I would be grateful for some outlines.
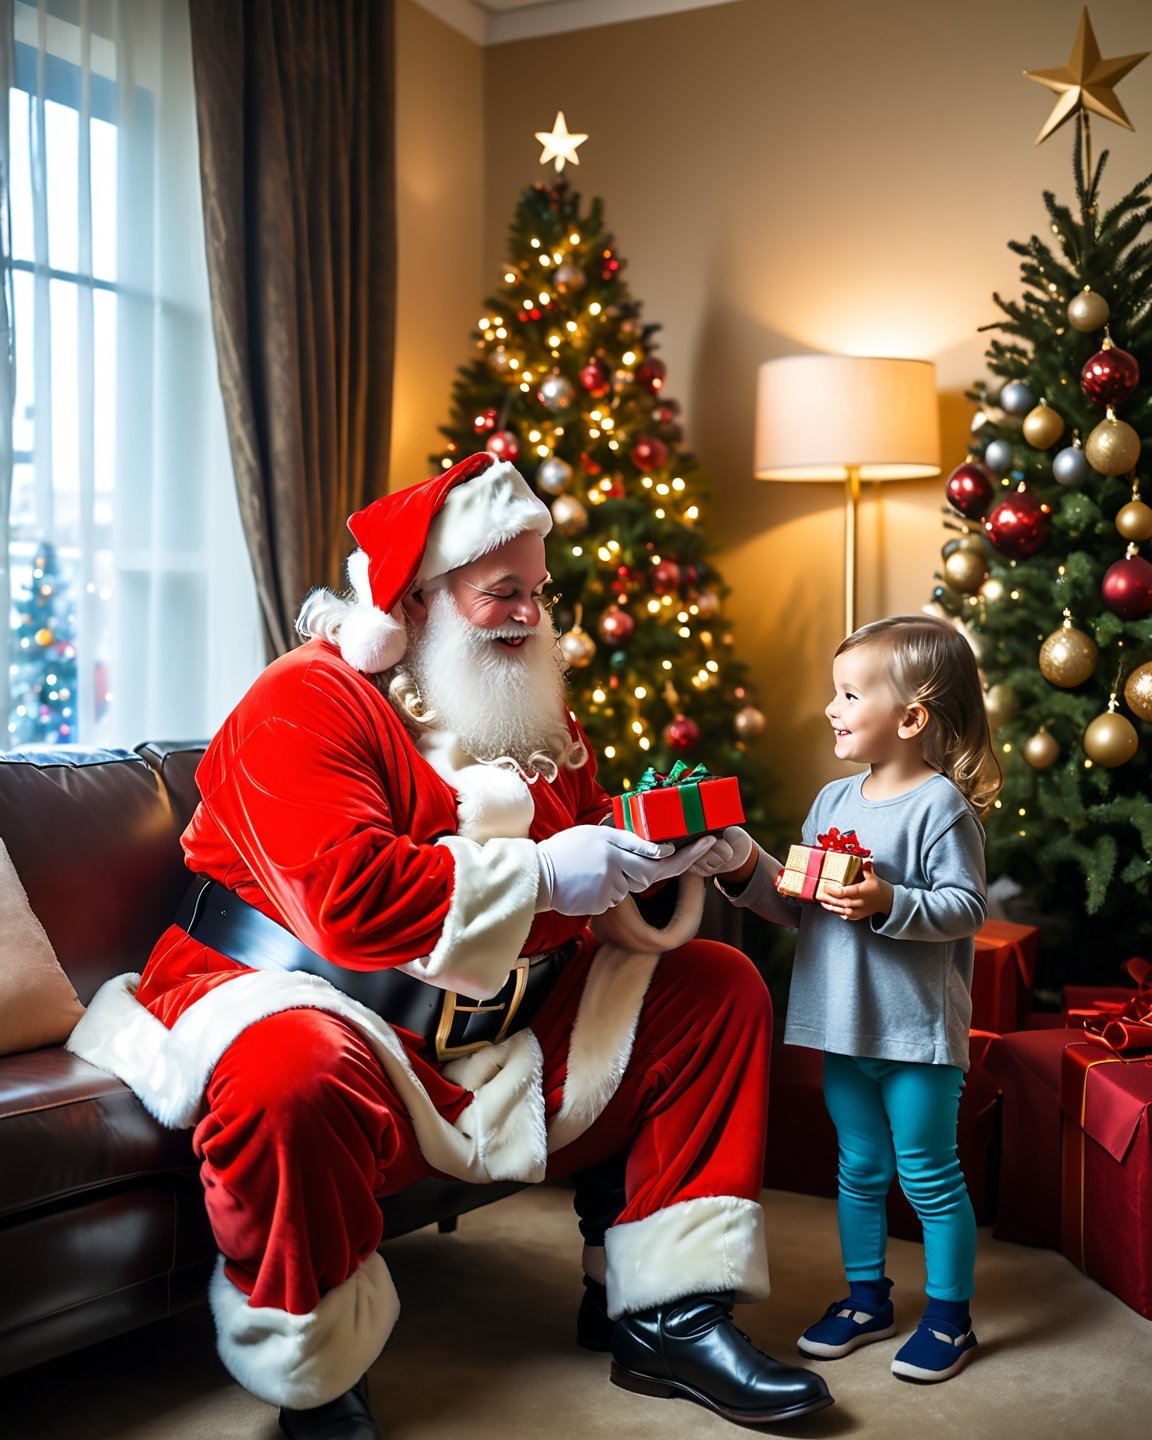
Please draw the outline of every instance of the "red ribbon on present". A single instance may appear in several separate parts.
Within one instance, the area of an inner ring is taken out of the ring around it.
[[[1133,957],[1126,962],[1124,969],[1137,981],[1139,989],[1117,1012],[1110,1006],[1086,1015],[1083,1022],[1086,1042],[1103,1047],[1118,1055],[1133,1054],[1152,1050],[1152,964],[1139,957]]]
[[[852,854],[862,858],[870,857],[872,852],[859,844],[855,829],[842,833],[834,826],[824,835],[817,835],[817,841],[822,849],[829,851]]]

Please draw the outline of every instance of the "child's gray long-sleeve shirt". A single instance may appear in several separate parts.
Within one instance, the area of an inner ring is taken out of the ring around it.
[[[983,828],[961,792],[943,775],[935,775],[910,792],[890,800],[870,801],[861,792],[867,772],[829,783],[816,798],[803,829],[803,843],[812,844],[835,825],[842,833],[855,829],[860,844],[871,851],[875,873],[893,886],[892,913],[849,922],[814,904],[786,900],[774,888],[774,866],[763,856],[746,888],[733,902],[778,923],[799,926],[784,1042],[848,1055],[967,1067],[974,937],[987,915]]]

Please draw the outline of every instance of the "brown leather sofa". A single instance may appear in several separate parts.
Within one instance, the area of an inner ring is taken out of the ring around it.
[[[203,1300],[215,1254],[188,1132],[165,1130],[119,1081],[56,1046],[0,1057],[0,1376],[178,1312]],[[146,743],[137,752],[60,749],[0,755],[0,833],[32,906],[83,1003],[112,975],[140,970],[188,885],[178,837],[197,802],[194,771],[203,749],[200,744]],[[450,1230],[456,1216],[521,1188],[511,1184],[480,1186],[431,1179],[385,1202],[385,1235],[393,1237],[435,1222]]]

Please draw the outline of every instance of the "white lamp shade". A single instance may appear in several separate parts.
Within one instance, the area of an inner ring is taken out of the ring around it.
[[[940,473],[940,435],[934,364],[925,360],[819,355],[783,357],[762,364],[759,369],[754,468],[756,478],[775,480],[846,480],[849,467],[857,467],[861,481],[924,478]]]

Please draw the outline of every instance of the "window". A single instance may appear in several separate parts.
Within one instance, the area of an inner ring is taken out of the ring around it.
[[[9,280],[14,367],[7,543],[9,583],[7,746],[63,742],[130,745],[147,738],[207,736],[260,665],[260,642],[253,586],[240,530],[215,369],[204,259],[186,0],[41,0],[16,4],[8,116],[10,245]]]

